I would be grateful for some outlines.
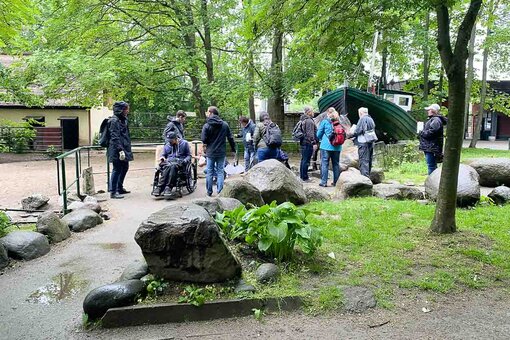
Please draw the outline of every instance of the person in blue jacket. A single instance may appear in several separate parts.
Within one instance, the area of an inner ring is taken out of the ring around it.
[[[333,131],[332,121],[339,120],[339,113],[332,107],[327,110],[327,118],[322,120],[317,131],[317,137],[320,142],[321,162],[321,180],[319,185],[323,187],[327,186],[329,167],[329,161],[331,160],[333,171],[333,181],[330,185],[335,186],[340,175],[340,154],[343,146],[334,146],[330,143],[329,138]]]

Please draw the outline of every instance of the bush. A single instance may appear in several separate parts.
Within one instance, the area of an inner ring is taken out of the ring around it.
[[[405,143],[393,144],[385,145],[381,151],[382,163],[379,161],[380,167],[381,165],[384,170],[388,170],[399,166],[403,163],[412,163],[416,162],[421,161],[422,157],[422,153],[418,149],[419,142],[415,140],[412,141],[406,141]]]
[[[313,212],[309,210],[298,208],[290,202],[286,202],[279,205],[274,201],[269,205],[265,205],[258,208],[254,208],[247,210],[243,205],[234,210],[216,214],[216,221],[225,234],[230,240],[239,239],[243,240],[249,244],[257,244],[258,249],[267,255],[280,261],[291,259],[294,254],[294,249],[297,244],[303,252],[311,256],[323,242],[319,230],[309,224],[306,217]]]
[[[56,149],[54,145],[49,145],[45,153],[48,158],[54,158],[60,154],[60,151]]]
[[[4,145],[3,151],[19,153],[26,152],[29,148],[29,144],[32,142],[36,135],[35,131],[32,127],[30,121],[20,123],[7,120],[0,120],[0,144]]]
[[[7,229],[10,227],[11,223],[9,218],[4,212],[0,211],[0,237],[2,237],[6,235],[7,233]]]

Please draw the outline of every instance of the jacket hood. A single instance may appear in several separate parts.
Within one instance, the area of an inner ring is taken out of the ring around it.
[[[302,114],[300,117],[300,121],[303,121],[307,119],[312,119],[311,117],[306,114]]]
[[[207,123],[212,126],[221,126],[223,124],[223,120],[218,116],[216,115],[212,115],[207,119]]]
[[[439,118],[441,120],[443,125],[446,125],[448,121],[447,117],[444,116],[440,114],[437,114],[432,116],[429,118],[435,117]]]
[[[113,106],[113,113],[118,116],[121,115],[124,110],[128,105],[126,102],[120,101],[119,102],[115,102]]]

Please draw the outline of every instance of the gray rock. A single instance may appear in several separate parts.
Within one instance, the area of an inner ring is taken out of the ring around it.
[[[107,212],[103,212],[103,210],[100,214],[100,217],[104,220],[110,220],[111,218],[111,213]]]
[[[249,203],[255,206],[260,206],[265,205],[261,195],[260,191],[254,186],[245,180],[234,180],[232,181],[225,182],[224,187],[222,191],[219,196],[224,197],[234,198],[238,200],[243,204],[246,205]]]
[[[222,197],[217,197],[219,198],[215,198],[218,200],[219,206],[222,212],[225,211],[230,211],[235,209],[244,204],[238,200],[234,198]]]
[[[83,200],[83,203],[87,203],[98,204],[98,201],[96,197],[91,196],[87,195]]]
[[[387,199],[394,199],[401,200],[405,199],[414,200],[420,200],[424,198],[424,193],[417,187],[398,184],[378,184],[373,186],[373,195],[380,198]]]
[[[279,267],[272,263],[264,263],[259,266],[255,274],[257,282],[261,283],[265,283],[275,281],[277,280],[279,273]]]
[[[480,186],[478,181],[479,177],[475,169],[462,163],[459,168],[457,194],[457,206],[464,207],[475,205],[480,200]],[[439,187],[439,183],[441,175],[441,168],[438,168],[428,176],[425,182],[425,193],[428,198],[435,201],[437,198]]]
[[[29,231],[13,231],[0,239],[1,242],[7,251],[9,256],[13,258],[25,260],[31,260],[47,254],[50,250],[50,246],[47,238],[43,235],[41,233]]]
[[[422,205],[426,205],[429,204],[429,200],[425,199],[421,200],[417,200],[417,204],[418,203]]]
[[[71,212],[64,216],[62,220],[67,223],[70,229],[75,232],[80,232],[94,227],[99,224],[103,222],[102,218],[95,212],[91,210],[87,209],[79,209]]]
[[[499,186],[494,189],[489,193],[488,197],[492,199],[495,203],[499,205],[503,205],[510,202],[510,188],[505,186]]]
[[[148,274],[148,267],[146,262],[145,259],[140,259],[142,260],[137,260],[132,263],[125,269],[120,278],[119,281],[123,281],[135,279],[140,279],[146,275]]]
[[[215,216],[216,212],[220,212],[220,214],[223,210],[220,206],[220,202],[216,198],[212,198],[208,197],[207,198],[203,198],[197,199],[192,200],[192,203],[202,207],[208,212],[210,216]]]
[[[0,269],[2,269],[8,266],[9,262],[8,253],[7,251],[1,242],[0,243]]]
[[[140,247],[149,267],[149,271],[156,276],[170,280],[208,283],[213,282],[220,282],[240,276],[241,272],[241,265],[231,252],[223,239],[217,226],[207,210],[195,204],[185,203],[174,203],[151,215],[146,221],[142,222],[135,235],[135,240]]]
[[[377,184],[379,184],[383,182],[385,177],[383,169],[379,168],[373,168],[371,171],[370,175],[370,179],[374,185]]]
[[[328,192],[324,189],[319,187],[320,188],[314,187],[308,187],[304,189],[307,199],[308,202],[319,201],[327,201],[331,199],[331,198]]]
[[[127,281],[117,282],[96,288],[89,292],[85,298],[83,304],[84,313],[88,315],[89,320],[95,320],[102,317],[108,309],[118,307],[128,306],[135,304],[135,298],[145,292],[145,284],[140,280],[129,280]]]
[[[257,164],[247,172],[244,178],[259,190],[265,203],[271,203],[273,200],[280,204],[288,201],[298,205],[306,203],[306,195],[302,185],[297,177],[279,161],[273,159],[269,159]]]
[[[36,227],[38,232],[43,234],[47,236],[50,243],[57,243],[62,241],[66,239],[71,236],[70,230],[67,224],[58,217],[58,215],[52,212],[47,212],[40,215],[37,220]]]
[[[246,283],[245,281],[241,279],[238,283],[235,289],[235,293],[246,292],[255,292],[256,290],[254,286]]]
[[[503,185],[510,187],[510,159],[506,158],[484,158],[480,159],[476,159],[470,162],[469,165],[474,168],[479,175],[479,183],[481,186],[494,187],[498,186]]]
[[[82,171],[82,180],[81,182],[82,188],[81,192],[89,195],[94,194],[96,193],[95,188],[94,181],[93,168],[91,167],[87,167],[89,168],[84,168]]]
[[[98,203],[88,202],[81,202],[75,201],[68,205],[68,210],[72,211],[80,209],[88,209],[93,211],[97,213],[101,213],[101,207]]]
[[[347,287],[343,289],[344,299],[344,309],[349,312],[354,313],[361,313],[365,311],[369,308],[374,308],[377,303],[374,294],[369,290],[365,288],[361,287]]]
[[[339,196],[345,198],[349,197],[364,196],[372,196],[372,189],[373,185],[369,178],[362,176],[358,169],[350,168],[349,170],[341,172],[340,177],[338,181],[336,186]]]
[[[47,204],[50,199],[50,198],[44,195],[40,194],[34,194],[22,199],[21,204],[22,204],[22,208],[28,210],[37,210]]]
[[[340,159],[340,165],[341,171],[345,171],[351,168],[359,169],[359,159],[358,150],[356,146],[344,146],[342,150],[342,151]]]

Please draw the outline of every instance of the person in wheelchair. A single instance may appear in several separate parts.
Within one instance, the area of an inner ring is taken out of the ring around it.
[[[159,196],[163,193],[164,196],[172,195],[172,190],[177,184],[179,171],[185,170],[186,166],[191,160],[191,154],[188,142],[186,140],[179,138],[175,132],[171,132],[167,135],[169,142],[165,144],[163,151],[160,157],[160,162],[158,170],[159,172],[159,179],[153,190],[152,195]]]

